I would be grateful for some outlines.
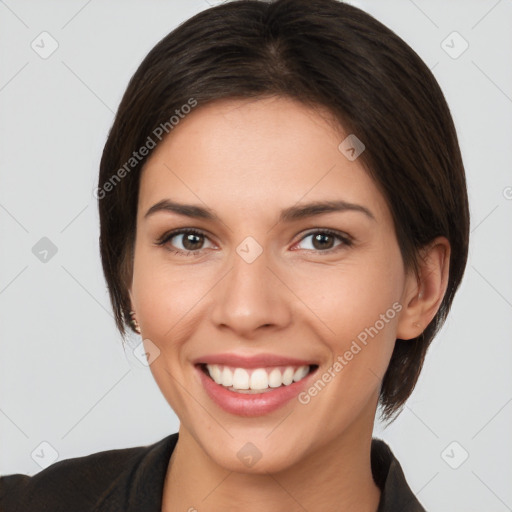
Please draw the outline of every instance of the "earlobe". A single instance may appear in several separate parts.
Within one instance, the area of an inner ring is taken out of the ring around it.
[[[130,322],[131,326],[136,333],[140,335],[141,333],[140,327],[138,322],[136,316],[135,312],[132,310],[130,312]]]
[[[444,237],[438,237],[429,244],[422,250],[418,259],[419,276],[411,274],[407,276],[403,306],[397,328],[397,338],[406,340],[415,338],[421,334],[432,320],[439,309],[447,289],[449,273],[450,251],[449,241]]]
[[[136,333],[140,335],[141,333],[140,327],[138,323],[134,306],[134,302],[133,297],[131,286],[128,288],[128,292],[130,301],[130,305],[129,322],[132,328]]]

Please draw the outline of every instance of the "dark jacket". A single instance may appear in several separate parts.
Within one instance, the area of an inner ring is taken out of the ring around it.
[[[103,451],[86,456],[59,461],[31,477],[19,473],[0,477],[0,512],[161,512],[163,487],[169,460],[178,439],[178,432],[151,445],[132,448]],[[371,458],[373,477],[382,492],[378,512],[426,512],[408,486],[399,463],[385,442],[375,437],[372,441]]]

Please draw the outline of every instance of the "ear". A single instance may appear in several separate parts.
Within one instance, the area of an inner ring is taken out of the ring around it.
[[[406,340],[415,338],[421,334],[435,316],[444,297],[448,283],[451,248],[448,240],[444,237],[438,237],[420,251],[420,256],[418,260],[419,273],[418,277],[412,270],[407,276],[402,301],[403,308],[401,312],[397,327],[397,338]]]

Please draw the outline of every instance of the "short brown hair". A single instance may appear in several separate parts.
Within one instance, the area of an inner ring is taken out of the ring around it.
[[[420,249],[438,236],[445,236],[452,245],[448,287],[438,312],[420,337],[407,341],[398,339],[381,387],[380,400],[383,419],[398,415],[415,386],[429,345],[444,322],[465,270],[469,235],[469,211],[464,168],[453,121],[443,94],[432,73],[419,57],[400,37],[364,11],[336,0],[235,0],[200,12],[169,33],[148,54],[131,79],[123,97],[104,148],[100,166],[98,194],[101,233],[100,244],[102,263],[118,328],[123,336],[129,323],[130,302],[128,290],[132,269],[140,172],[149,155],[134,157],[134,152],[148,144],[148,138],[162,125],[170,132],[170,118],[192,99],[199,105],[226,98],[254,98],[277,95],[295,99],[307,105],[327,108],[347,133],[354,133],[367,146],[359,159],[383,194],[391,211],[399,245],[405,266],[416,270]]]

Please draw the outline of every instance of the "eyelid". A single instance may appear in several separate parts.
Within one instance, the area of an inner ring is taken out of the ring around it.
[[[183,234],[189,234],[191,233],[196,235],[205,237],[207,239],[212,243],[210,235],[202,229],[194,228],[179,228],[166,232],[156,240],[155,245],[165,245],[169,241],[176,236]],[[178,250],[184,252],[198,252],[203,249],[200,249],[196,251],[188,251]]]
[[[337,250],[338,246],[351,246],[354,241],[353,237],[347,233],[339,231],[334,229],[328,228],[315,228],[310,230],[303,234],[296,244],[301,242],[309,236],[320,233],[329,235],[339,239],[341,243],[329,249],[323,250],[310,250],[319,253],[329,253]]]

